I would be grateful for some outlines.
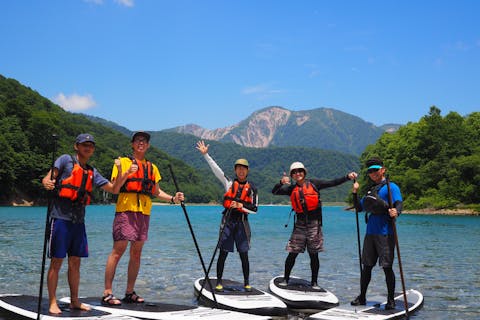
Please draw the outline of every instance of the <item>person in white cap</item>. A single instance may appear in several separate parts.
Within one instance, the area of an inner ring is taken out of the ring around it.
[[[291,201],[292,209],[295,213],[295,224],[290,238],[286,247],[288,254],[285,263],[284,280],[279,284],[282,286],[287,286],[289,281],[291,272],[295,263],[296,257],[307,249],[310,257],[311,275],[311,285],[314,290],[320,290],[318,283],[319,261],[318,253],[323,251],[322,212],[322,208],[319,190],[339,185],[349,180],[354,180],[357,176],[356,172],[351,172],[342,177],[332,180],[306,179],[307,171],[302,162],[294,162],[290,165],[290,177],[284,173],[280,181],[272,188],[272,193],[276,195],[289,195]],[[289,182],[291,177],[295,183]]]
[[[89,306],[80,302],[78,295],[80,279],[80,266],[82,257],[88,257],[88,243],[84,219],[85,215],[85,207],[91,202],[93,185],[99,187],[103,190],[112,193],[118,193],[121,186],[120,182],[112,183],[101,175],[96,169],[87,164],[94,152],[96,147],[94,137],[87,133],[77,135],[74,146],[75,155],[63,154],[55,160],[53,167],[42,180],[43,187],[48,190],[56,190],[56,195],[49,206],[50,232],[49,251],[50,265],[47,277],[47,283],[49,298],[49,314],[62,314],[56,299],[56,292],[59,274],[64,259],[68,254],[68,277],[70,289],[70,309],[90,310]]]
[[[251,235],[250,228],[248,221],[248,215],[257,212],[258,195],[256,187],[247,178],[249,170],[249,162],[245,159],[239,159],[235,161],[234,166],[236,177],[233,181],[225,175],[223,171],[210,156],[208,152],[209,145],[205,145],[204,141],[199,141],[196,148],[201,152],[214,174],[223,184],[225,191],[223,204],[224,208],[222,219],[221,236],[219,243],[220,253],[217,262],[217,283],[215,289],[217,291],[223,291],[222,279],[225,261],[229,252],[233,252],[235,244],[241,260],[244,279],[244,289],[247,291],[252,291],[249,281],[249,266],[248,251],[250,248],[250,239]]]

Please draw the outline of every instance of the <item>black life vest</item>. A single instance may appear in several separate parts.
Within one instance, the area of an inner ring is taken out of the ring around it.
[[[363,207],[364,211],[374,214],[387,214],[389,206],[387,202],[381,198],[378,194],[379,190],[387,183],[383,182],[370,188],[367,193],[365,197],[364,196]]]

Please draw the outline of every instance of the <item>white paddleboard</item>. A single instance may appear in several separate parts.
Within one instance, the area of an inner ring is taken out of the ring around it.
[[[216,278],[210,278],[211,287],[207,284],[201,289],[204,282],[204,277],[196,280],[194,284],[195,294],[198,298],[200,294],[199,302],[208,306],[224,309],[242,312],[259,315],[274,316],[287,316],[287,306],[278,298],[268,293],[252,287],[250,292],[245,290],[243,284],[238,282],[226,279],[221,280],[225,291],[221,292],[215,292]],[[214,291],[212,295],[212,290]]]
[[[266,320],[272,318],[265,316],[260,316],[225,310],[194,306],[189,306],[147,301],[143,303],[123,303],[118,306],[110,306],[102,304],[100,297],[88,297],[86,298],[81,298],[82,303],[86,303],[96,310],[110,313],[115,315],[128,316],[144,319],[179,320],[223,320],[227,319],[232,320]],[[59,300],[63,302],[68,302],[71,300],[67,297]]]
[[[278,285],[283,281],[283,277],[278,276],[272,279],[269,284],[269,288],[270,292],[285,302],[288,308],[308,313],[312,313],[338,306],[339,304],[339,300],[334,294],[327,290],[322,288],[317,289],[313,289],[309,281],[296,277],[290,277],[289,281],[287,286]]]
[[[48,312],[49,307],[48,298],[44,297],[41,304],[40,317],[41,320],[57,320],[60,318],[63,320],[111,320],[115,319],[122,320],[140,320],[129,316],[121,316],[113,314],[109,312],[93,309],[89,311],[83,311],[69,308],[69,303],[59,303],[59,306],[62,311],[61,315],[53,315]],[[22,318],[37,319],[38,297],[34,296],[15,294],[4,294],[0,296],[0,308],[9,312],[17,318]]]
[[[307,319],[314,320],[332,320],[349,319],[374,320],[399,319],[406,316],[403,293],[399,293],[395,298],[396,304],[396,308],[391,310],[385,310],[386,297],[377,297],[369,298],[367,295],[367,306],[351,306],[350,303],[314,314],[308,317]],[[408,310],[409,316],[422,307],[423,303],[423,295],[419,292],[413,289],[407,291]]]

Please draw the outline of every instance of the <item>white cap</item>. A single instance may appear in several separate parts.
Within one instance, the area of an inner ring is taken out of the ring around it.
[[[290,176],[292,171],[292,170],[297,169],[303,169],[305,172],[306,175],[307,171],[304,165],[302,164],[304,163],[298,162],[293,162],[290,167]]]

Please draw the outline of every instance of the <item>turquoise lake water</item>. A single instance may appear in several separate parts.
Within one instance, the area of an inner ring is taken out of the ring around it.
[[[480,217],[460,216],[410,215],[404,214],[397,221],[397,227],[406,286],[421,291],[425,299],[423,308],[413,319],[480,319]],[[204,275],[182,208],[178,206],[154,206],[152,214],[149,239],[144,248],[142,264],[135,290],[148,300],[191,305],[196,301],[193,295],[193,281]],[[44,227],[46,207],[0,207],[0,293],[38,294],[42,256]],[[342,303],[350,302],[359,292],[359,271],[355,213],[345,211],[340,207],[324,207],[324,222],[325,252],[320,253],[320,267],[319,284],[334,293]],[[261,206],[257,215],[250,215],[252,234],[252,248],[250,252],[251,284],[260,289],[266,289],[269,281],[272,277],[283,274],[284,262],[286,256],[285,245],[292,230],[293,218],[285,229],[290,208],[279,206]],[[82,260],[80,294],[84,296],[98,296],[102,295],[105,261],[112,247],[111,228],[115,206],[89,206],[87,210],[87,227],[90,257]],[[217,206],[187,206],[186,208],[205,263],[208,265],[217,242],[221,208]],[[223,277],[241,281],[242,275],[238,253],[228,255]],[[367,295],[384,295],[386,290],[383,271],[377,267],[373,271],[372,281]],[[120,297],[125,291],[127,255],[120,262],[113,290]],[[297,259],[292,275],[310,279],[308,254],[301,254]],[[59,281],[58,297],[69,295],[65,264],[62,269]],[[362,212],[359,216],[362,242],[365,228]],[[401,290],[401,282],[396,259],[397,292]],[[0,319],[8,319],[4,314],[0,313]],[[301,317],[291,315],[288,319],[297,319]],[[210,275],[215,275],[215,264]],[[44,285],[44,297],[48,296]]]

